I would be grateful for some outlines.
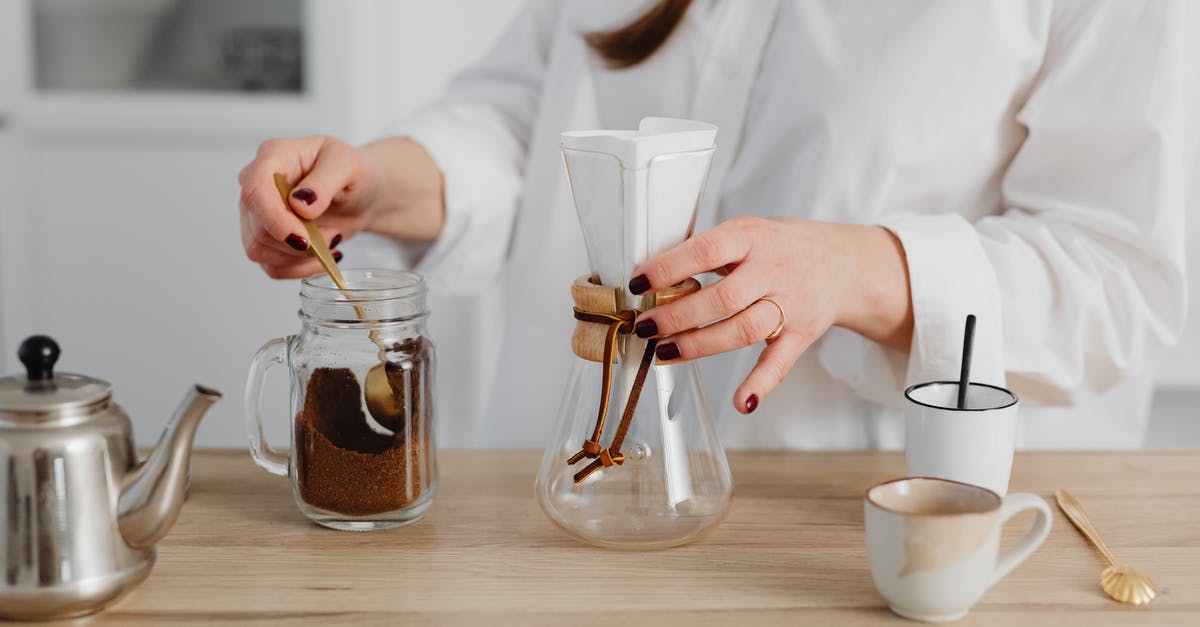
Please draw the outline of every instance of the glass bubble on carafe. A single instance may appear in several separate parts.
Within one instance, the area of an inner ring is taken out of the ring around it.
[[[544,454],[536,484],[537,500],[547,516],[569,536],[587,543],[617,549],[654,549],[686,544],[712,529],[725,515],[732,496],[732,481],[725,455],[717,437],[712,413],[695,362],[650,366],[621,449],[623,464],[600,467],[577,483],[576,474],[593,460],[585,459],[571,466],[568,461],[592,435],[602,398],[603,359],[583,359],[577,350],[552,439]],[[691,234],[697,207],[713,152],[716,127],[698,122],[647,117],[636,131],[586,131],[562,134],[564,160],[586,244],[592,282],[614,289],[617,309],[649,310],[655,303],[655,295],[634,296],[627,288],[633,270],[642,262],[678,244]],[[627,333],[618,337],[609,401],[599,445],[611,447],[648,341]]]

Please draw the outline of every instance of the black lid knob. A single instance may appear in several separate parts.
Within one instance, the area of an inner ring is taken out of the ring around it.
[[[24,340],[19,347],[18,352],[19,359],[26,367],[28,380],[33,381],[51,380],[53,376],[53,369],[60,355],[59,345],[50,337],[43,335],[34,335]]]

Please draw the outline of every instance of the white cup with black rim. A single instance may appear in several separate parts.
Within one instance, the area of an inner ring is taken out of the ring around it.
[[[1014,452],[1019,402],[1013,391],[997,386],[969,381],[964,406],[958,407],[960,383],[956,381],[935,381],[911,386],[905,392],[905,445],[908,476],[943,478],[984,487],[1002,496],[1007,494]]]

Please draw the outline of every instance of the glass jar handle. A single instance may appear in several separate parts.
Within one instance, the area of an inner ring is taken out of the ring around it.
[[[292,337],[272,339],[262,346],[252,360],[248,375],[245,396],[245,410],[246,430],[251,454],[256,463],[262,468],[273,474],[284,476],[288,475],[288,455],[271,447],[266,440],[262,419],[262,399],[263,385],[267,372],[272,366],[287,363],[287,348]]]

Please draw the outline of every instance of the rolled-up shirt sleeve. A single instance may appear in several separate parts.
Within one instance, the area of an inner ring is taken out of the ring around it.
[[[1002,178],[1002,212],[971,222],[955,214],[906,216],[882,222],[901,239],[907,256],[915,321],[913,342],[907,360],[889,359],[907,371],[890,379],[910,383],[956,374],[963,316],[978,313],[983,345],[975,352],[980,381],[1006,381],[1027,404],[1062,405],[1090,398],[1146,368],[1179,338],[1186,317],[1185,216],[1196,159],[1196,130],[1189,117],[1195,114],[1195,48],[1185,39],[1196,26],[1192,6],[1168,1],[1094,3],[1072,1],[1055,4],[1045,61],[1018,118],[1029,133]]]
[[[538,106],[558,9],[557,2],[539,0],[524,7],[481,60],[460,73],[452,80],[443,96],[411,117],[387,128],[384,135],[409,137],[423,146],[443,173],[445,221],[438,239],[429,247],[415,248],[402,242],[390,242],[391,250],[382,251],[396,260],[416,261],[416,269],[450,293],[493,279],[502,268],[508,249],[515,213],[522,194],[526,154]]]

